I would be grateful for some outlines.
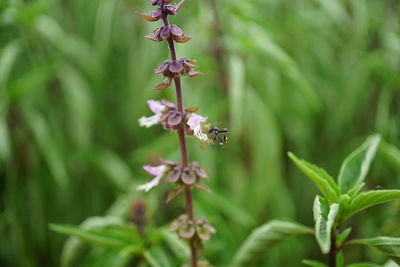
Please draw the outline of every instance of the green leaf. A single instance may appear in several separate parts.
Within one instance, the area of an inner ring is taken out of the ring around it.
[[[270,249],[274,247],[282,241],[292,236],[303,234],[312,234],[313,230],[310,228],[297,223],[290,222],[286,221],[274,220],[255,229],[244,242],[239,249],[235,255],[231,266],[239,267],[242,266],[250,266],[255,263],[258,259],[267,253]]]
[[[338,180],[339,186],[342,192],[346,193],[363,182],[369,170],[369,168],[374,157],[380,141],[380,135],[372,135],[359,147],[350,154],[344,161],[341,167]]]
[[[51,224],[50,229],[59,233],[65,234],[77,237],[88,242],[103,246],[115,247],[124,246],[130,246],[135,243],[137,243],[136,233],[134,228],[130,227],[110,227],[99,229],[86,229],[78,226],[70,225]]]
[[[328,253],[331,243],[331,233],[336,216],[339,210],[340,205],[336,203],[329,206],[327,202],[323,197],[317,196],[315,199],[313,207],[315,226],[315,236],[320,247],[323,253]]]
[[[168,245],[168,246],[177,257],[178,258],[184,262],[189,262],[190,258],[190,251],[188,246],[186,242],[182,241],[182,239],[180,239],[176,233],[172,233],[167,229],[161,229],[161,234],[163,238]]]
[[[315,267],[328,267],[328,265],[326,265],[326,264],[319,261],[311,260],[304,259],[303,261],[302,259],[302,263],[308,266]]]
[[[337,246],[341,246],[343,243],[348,237],[351,232],[352,228],[350,227],[348,227],[336,236],[336,242]]]
[[[61,266],[64,267],[70,266],[74,266],[74,260],[78,257],[84,246],[84,241],[77,237],[71,236],[65,241],[62,251],[61,256]],[[119,218],[114,216],[100,217],[90,217],[88,218],[80,224],[80,227],[86,229],[100,229],[105,227],[112,226],[122,225],[123,221]]]
[[[400,238],[394,237],[374,237],[376,238],[358,239],[352,240],[346,243],[346,245],[359,244],[369,246],[374,248],[381,252],[389,257],[398,264],[400,264]]]
[[[288,155],[303,173],[307,175],[314,183],[328,200],[331,203],[337,201],[340,194],[339,188],[332,177],[323,169],[316,166],[304,160],[297,158],[293,153],[289,152]]]
[[[381,267],[383,266],[378,264],[367,262],[363,262],[359,263],[356,263],[345,266],[347,267]]]
[[[160,267],[162,266],[157,260],[149,251],[144,251],[143,255],[144,257],[151,267]]]
[[[374,191],[369,191],[361,193],[354,198],[346,208],[342,216],[341,220],[344,221],[353,215],[369,207],[389,201],[400,199],[400,190],[376,190]]]
[[[382,140],[380,144],[379,149],[380,153],[386,158],[388,162],[392,164],[395,168],[400,171],[400,149],[393,145],[386,142]]]
[[[344,253],[342,249],[341,251],[339,251],[336,255],[336,266],[334,267],[344,267]]]

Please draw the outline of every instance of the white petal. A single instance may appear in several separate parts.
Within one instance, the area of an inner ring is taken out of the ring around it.
[[[144,184],[137,187],[137,190],[145,190],[146,192],[150,190],[152,188],[158,185],[162,177],[163,176],[158,176],[154,177],[150,182]]]
[[[140,126],[148,128],[154,125],[159,123],[161,116],[161,114],[156,114],[150,117],[140,117],[138,121]]]
[[[202,126],[198,125],[192,130],[194,131],[194,135],[200,139],[200,140],[205,141],[208,139],[208,136],[202,132],[201,127]]]

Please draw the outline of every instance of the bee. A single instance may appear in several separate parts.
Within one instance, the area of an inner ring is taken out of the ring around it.
[[[228,138],[227,135],[229,132],[230,131],[226,128],[224,128],[220,129],[216,127],[211,127],[209,131],[209,134],[213,136],[213,139],[214,143],[218,143],[221,147],[226,143],[227,143]]]

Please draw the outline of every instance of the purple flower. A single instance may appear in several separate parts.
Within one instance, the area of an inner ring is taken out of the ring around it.
[[[139,118],[139,124],[140,126],[148,128],[154,125],[159,123],[164,111],[165,111],[167,107],[160,101],[152,100],[148,100],[147,102],[149,106],[149,107],[154,113],[154,115],[149,117],[144,117]]]
[[[152,22],[157,21],[162,18],[163,9],[166,14],[171,15],[176,15],[179,10],[182,6],[185,0],[183,0],[177,4],[175,5],[170,5],[168,4],[173,1],[168,0],[161,0],[155,1],[157,0],[151,0],[151,4],[160,6],[160,7],[156,9],[149,15],[143,13],[139,14],[140,16],[146,20]]]
[[[155,166],[146,165],[142,168],[149,173],[155,177],[149,182],[144,184],[137,187],[137,190],[145,190],[146,192],[150,190],[152,188],[158,185],[160,181],[164,176],[167,170],[167,165],[163,165]]]
[[[208,118],[209,117],[203,117],[195,113],[192,113],[188,121],[187,120],[187,125],[189,126],[191,130],[193,130],[195,136],[199,138],[200,140],[205,141],[208,139],[207,135],[204,133],[202,131],[201,123],[205,122]]]
[[[171,37],[175,42],[183,43],[188,41],[193,38],[189,37],[185,37],[183,32],[178,26],[174,25],[169,25],[167,26],[161,26],[156,28],[151,35],[149,35],[145,36],[145,38],[158,42],[165,40]]]

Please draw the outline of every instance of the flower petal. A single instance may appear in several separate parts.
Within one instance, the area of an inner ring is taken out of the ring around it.
[[[158,8],[153,11],[152,12],[151,16],[157,19],[157,20],[161,18],[162,13],[162,9],[160,8]]]
[[[149,107],[153,112],[153,113],[157,114],[161,113],[165,110],[165,106],[163,105],[161,101],[153,100],[148,100],[147,102]]]
[[[196,181],[196,176],[193,171],[192,172],[189,168],[185,168],[183,171],[181,176],[182,180],[184,183],[189,185],[195,183]]]
[[[200,125],[200,123],[204,122],[209,118],[207,117],[203,117],[195,113],[192,113],[187,123],[192,130],[194,130],[195,127]]]
[[[181,175],[181,171],[180,167],[176,166],[178,167],[176,167],[172,170],[169,172],[168,179],[167,181],[171,183],[174,183],[178,181]]]
[[[145,165],[144,167],[143,165],[143,169],[150,174],[154,176],[162,176],[164,175],[167,168],[167,166],[166,165],[162,165],[156,166]]]
[[[154,177],[150,182],[144,184],[137,187],[137,190],[145,190],[146,192],[150,190],[152,188],[158,185],[162,177],[163,176],[158,176]]]
[[[176,24],[175,26],[174,24],[170,26],[170,32],[174,35],[179,37],[183,35],[183,33],[182,29],[180,29]]]
[[[200,166],[197,162],[193,162],[192,165],[194,166],[194,170],[197,176],[198,176],[202,178],[208,178],[208,176],[204,169],[201,167]]]
[[[157,73],[161,73],[165,71],[165,69],[166,71],[170,63],[169,61],[164,61],[164,63],[157,67],[155,71]]]
[[[189,239],[193,237],[196,231],[195,227],[191,221],[190,221],[185,224],[181,225],[181,226],[179,230],[179,236],[186,239]]]
[[[183,66],[181,62],[177,61],[172,61],[169,66],[169,70],[172,72],[177,73],[181,72],[183,70]]]
[[[165,40],[166,38],[167,40],[170,36],[170,31],[169,27],[163,27],[163,28],[160,33],[160,37]]]
[[[168,118],[167,123],[171,126],[175,126],[182,122],[182,116],[180,112],[172,112],[172,113]]]
[[[140,118],[139,119],[138,121],[140,126],[148,128],[159,123],[161,118],[161,114],[155,114],[155,115],[148,117],[144,117],[144,116]]]

